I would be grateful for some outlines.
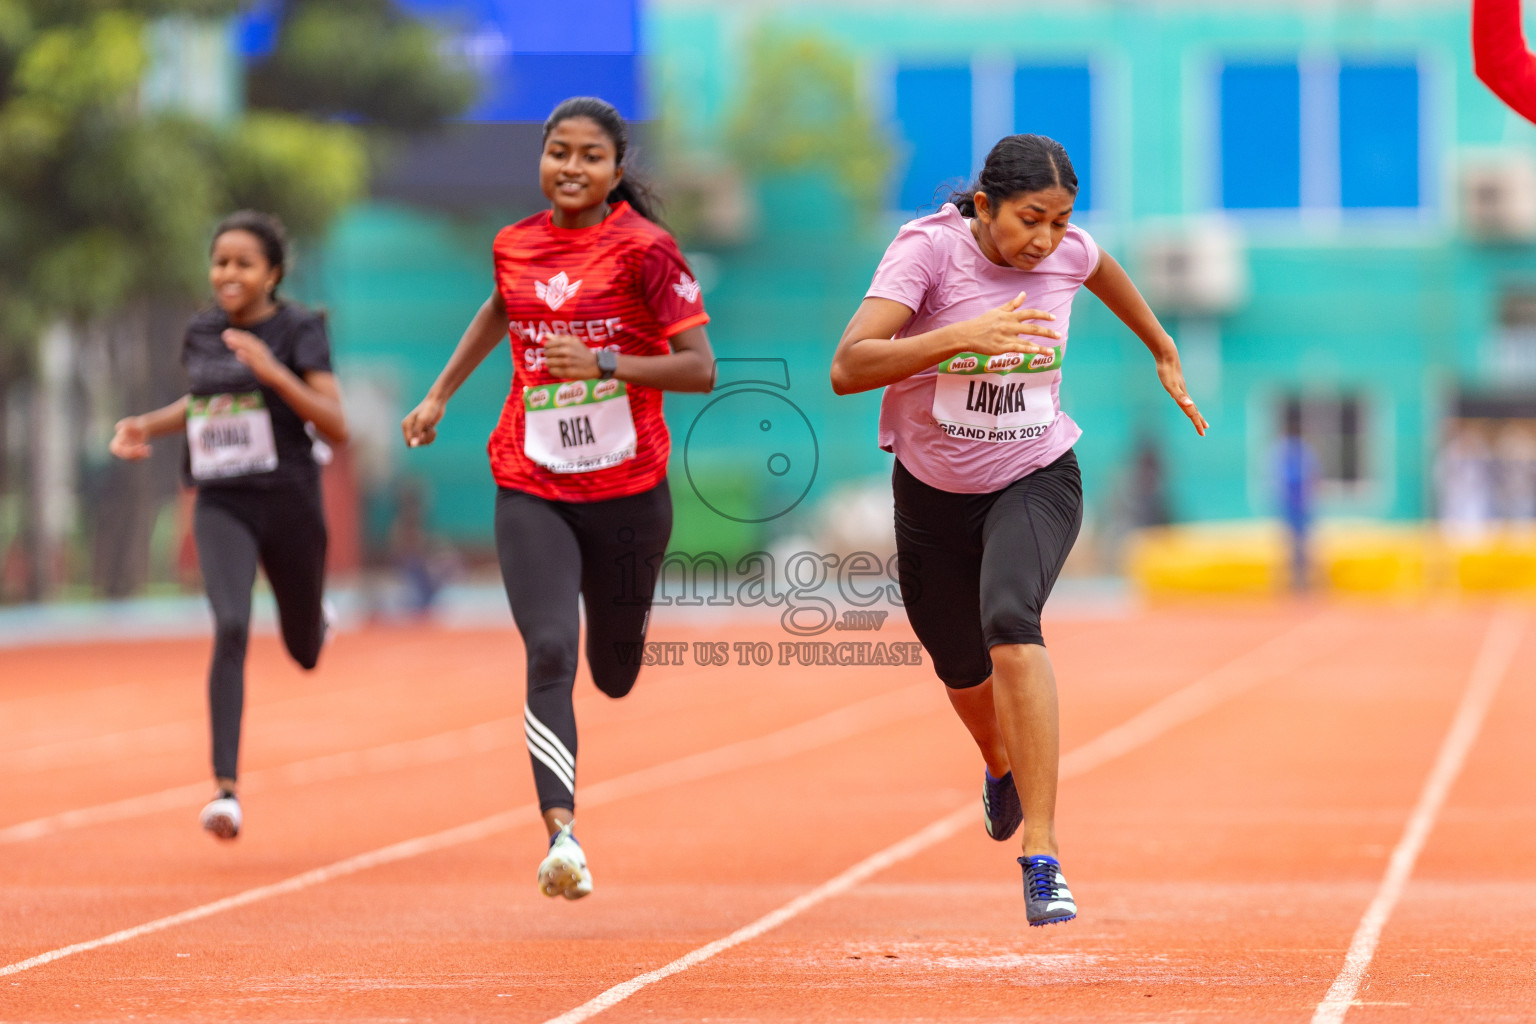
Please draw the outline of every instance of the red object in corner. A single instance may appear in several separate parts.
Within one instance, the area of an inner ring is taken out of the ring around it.
[[[1520,0],[1474,0],[1472,22],[1474,65],[1476,75],[1492,92],[1523,117],[1536,124],[1536,57],[1528,51],[1522,26]]]

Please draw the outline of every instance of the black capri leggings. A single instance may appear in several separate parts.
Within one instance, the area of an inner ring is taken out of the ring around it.
[[[525,733],[542,811],[558,807],[574,810],[577,737],[572,698],[579,648],[578,595],[586,611],[588,665],[597,688],[614,699],[628,695],[638,676],[657,570],[672,531],[672,505],[666,480],[648,491],[616,499],[583,503],[554,501],[502,487],[496,497],[495,530],[500,566],[512,613],[527,650]]]
[[[322,604],[327,536],[319,487],[297,484],[283,487],[214,487],[199,489],[194,512],[194,534],[203,579],[216,624],[208,686],[214,775],[219,778],[237,779],[244,687],[244,666],[249,634],[252,594],[258,562],[267,575],[276,602],[282,636],[289,654],[306,670],[316,667],[324,635]]]
[[[1082,516],[1082,488],[1077,456],[1070,450],[1055,461],[996,492],[976,494],[947,492],[921,482],[898,459],[893,474],[899,582],[907,614],[915,633],[932,658],[939,678],[950,688],[968,688],[984,682],[992,674],[991,647],[1000,644],[1044,644],[1040,623],[1042,609],[1078,534]]]

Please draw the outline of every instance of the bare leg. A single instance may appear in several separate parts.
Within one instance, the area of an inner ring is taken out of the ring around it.
[[[548,835],[552,838],[567,824],[573,820],[573,811],[560,807],[555,807],[543,812],[543,819],[546,825]]]
[[[1033,644],[1002,644],[990,648],[995,670],[990,685],[993,691],[997,725],[1001,732],[1024,813],[1021,850],[1025,856],[1058,854],[1054,825],[1059,763],[1059,729],[1057,691],[1053,672],[1045,647]]]
[[[993,693],[993,682],[990,678],[979,685],[961,689],[945,688],[946,693],[959,718],[971,734],[983,757],[988,771],[994,779],[1001,779],[1010,769],[1011,762],[998,722]]]

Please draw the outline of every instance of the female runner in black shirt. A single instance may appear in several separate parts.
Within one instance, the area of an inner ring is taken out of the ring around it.
[[[288,258],[282,223],[270,215],[245,210],[226,219],[216,228],[211,253],[210,281],[217,305],[196,315],[187,327],[182,358],[189,378],[189,393],[166,407],[119,421],[109,450],[129,461],[148,457],[154,436],[186,433],[185,481],[198,489],[193,525],[201,569],[216,625],[209,688],[214,773],[219,791],[201,813],[202,827],[222,839],[236,837],[243,821],[236,786],[251,596],[258,562],[265,571],[276,599],[283,639],[291,656],[306,670],[315,667],[329,620],[322,603],[327,536],[322,511],[319,473],[308,423],[331,444],[345,443],[347,430],[322,317],[276,297]]]

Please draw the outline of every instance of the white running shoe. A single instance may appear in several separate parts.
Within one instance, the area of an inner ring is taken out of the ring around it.
[[[221,839],[228,840],[235,838],[239,833],[242,822],[242,813],[238,798],[233,794],[222,792],[205,806],[200,813],[200,821],[202,828]]]
[[[572,833],[574,821],[563,826],[552,839],[548,853],[538,868],[538,884],[541,892],[550,897],[561,895],[570,900],[576,900],[593,892],[592,876],[587,864],[584,852]]]
[[[335,631],[338,618],[338,614],[336,606],[330,598],[324,597],[321,603],[321,624],[322,634],[321,645],[322,649],[329,644]]]

